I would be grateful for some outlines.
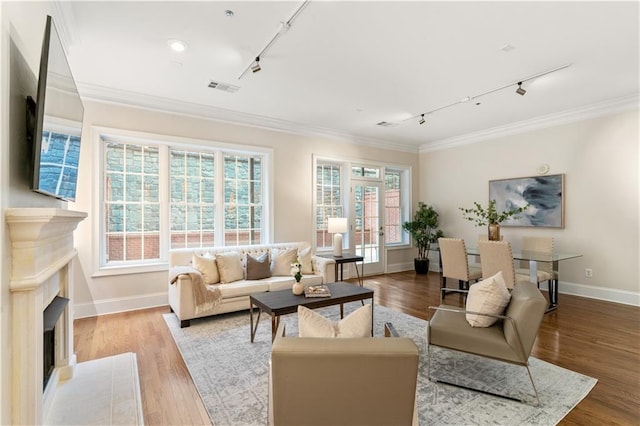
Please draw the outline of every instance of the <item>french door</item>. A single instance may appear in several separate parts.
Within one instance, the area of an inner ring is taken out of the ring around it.
[[[365,265],[364,269],[367,275],[371,275],[384,273],[384,183],[353,179],[351,186],[351,200],[353,216],[350,222],[355,225],[351,232],[356,255],[363,256]]]

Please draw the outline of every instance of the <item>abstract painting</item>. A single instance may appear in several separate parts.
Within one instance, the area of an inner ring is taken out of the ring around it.
[[[564,174],[555,174],[557,175],[537,176],[496,180],[489,181],[489,200],[496,200],[496,209],[499,212],[528,205],[530,206],[521,214],[519,219],[510,218],[501,224],[501,226],[540,227],[564,228]]]

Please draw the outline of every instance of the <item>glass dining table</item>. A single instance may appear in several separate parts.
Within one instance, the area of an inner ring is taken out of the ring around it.
[[[521,260],[529,262],[530,278],[531,282],[537,283],[537,271],[539,262],[552,263],[553,272],[555,277],[558,277],[559,263],[561,261],[577,258],[582,256],[581,254],[561,253],[550,253],[523,250],[521,251],[513,251],[512,253],[514,260]],[[547,312],[557,309],[558,303],[558,287],[559,279],[549,281],[549,305]],[[478,256],[480,255],[478,247],[467,248],[467,254]]]

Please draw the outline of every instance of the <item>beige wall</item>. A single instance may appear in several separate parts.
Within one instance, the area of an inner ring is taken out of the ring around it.
[[[272,149],[274,170],[273,213],[273,242],[298,241],[312,241],[314,218],[312,207],[313,185],[313,155],[338,159],[366,161],[377,164],[392,164],[412,167],[414,193],[411,198],[416,199],[418,184],[418,156],[413,153],[386,150],[320,137],[303,136],[251,127],[234,125],[196,118],[96,102],[85,101],[85,114],[77,202],[70,205],[71,209],[89,212],[89,217],[79,225],[76,235],[80,261],[76,275],[81,282],[76,283],[75,300],[74,304],[76,315],[81,316],[132,309],[166,303],[166,271],[136,274],[95,277],[92,256],[97,250],[94,228],[98,219],[94,204],[92,165],[97,141],[91,139],[92,127],[110,128],[205,141],[257,146]],[[414,249],[391,251],[389,269],[403,269],[412,265]]]
[[[420,158],[420,198],[436,206],[441,215],[443,229],[448,236],[464,238],[471,247],[479,234],[486,232],[463,219],[458,207],[471,207],[474,200],[486,205],[488,198],[488,180],[536,175],[537,166],[547,163],[550,167],[550,174],[565,173],[565,229],[513,228],[502,227],[501,234],[517,248],[522,235],[554,236],[558,252],[582,253],[582,258],[560,262],[560,291],[636,304],[640,303],[639,250],[639,152],[638,109],[604,116],[444,150],[421,153]],[[585,278],[585,268],[593,268],[593,278]]]

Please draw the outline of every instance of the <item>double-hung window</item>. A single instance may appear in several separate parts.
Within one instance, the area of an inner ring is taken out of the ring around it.
[[[315,207],[316,247],[319,249],[332,248],[332,235],[327,230],[329,217],[344,217],[345,212],[343,194],[344,188],[341,164],[328,161],[322,161],[318,160],[316,164],[316,209]]]
[[[101,244],[99,268],[127,267],[163,263],[168,260],[168,249],[181,248],[265,243],[268,236],[265,205],[268,149],[263,152],[250,152],[230,150],[225,147],[185,145],[169,141],[141,143],[139,138],[132,140],[111,136],[102,138],[102,163]]]

